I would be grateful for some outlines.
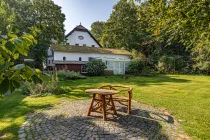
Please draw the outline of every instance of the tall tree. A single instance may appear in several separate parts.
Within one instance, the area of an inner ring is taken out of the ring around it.
[[[31,27],[37,24],[42,24],[46,25],[46,29],[36,38],[38,42],[38,44],[32,48],[30,49],[28,58],[29,57],[35,60],[35,67],[42,69],[43,63],[47,56],[47,50],[51,43],[51,40],[54,39],[60,42],[64,40],[64,32],[65,34],[64,26],[65,16],[61,11],[61,7],[57,5],[51,0],[32,0],[34,1],[28,0],[18,0],[20,1],[14,0],[7,0],[10,5],[14,10],[17,16],[17,20],[16,25],[23,33],[27,28],[27,27]]]
[[[98,42],[102,41],[101,40],[102,35],[104,27],[105,22],[101,21],[97,21],[91,24],[91,32]]]
[[[14,11],[10,6],[10,5],[3,0],[1,0],[0,3],[0,22],[1,20],[0,27],[0,34],[5,35],[7,32],[6,28],[7,26],[15,23],[16,21],[16,15]]]
[[[33,12],[35,24],[37,24],[37,23],[46,25],[46,29],[43,32],[37,39],[39,43],[34,47],[30,50],[29,56],[31,56],[35,61],[35,67],[41,68],[42,66],[43,61],[46,59],[47,55],[47,50],[49,47],[51,43],[51,39],[54,39],[58,41],[59,42],[63,41],[65,32],[64,27],[65,16],[61,11],[61,7],[55,4],[54,3],[52,0],[34,0],[33,3]]]
[[[139,46],[140,33],[139,30],[139,22],[137,14],[137,7],[134,3],[130,2],[128,3],[123,0],[121,0],[113,7],[113,11],[108,20],[105,24],[105,26],[102,38],[102,45],[106,47],[117,48],[123,48],[128,50],[132,50],[134,48],[138,48]]]
[[[152,13],[157,15],[158,19],[155,23],[153,23],[156,28],[154,31],[155,34],[160,37],[167,37],[167,41],[166,39],[167,44],[171,44],[174,40],[178,41],[183,44],[192,52],[192,56],[194,56],[197,63],[199,63],[199,67],[201,67],[200,64],[208,64],[200,61],[202,61],[209,62],[210,60],[209,56],[210,52],[209,48],[210,44],[210,25],[209,27],[210,19],[210,4],[209,0],[183,0],[185,1],[179,0],[175,0],[171,1],[163,0],[159,1],[155,0],[150,0],[151,5],[151,11]],[[201,54],[203,56],[201,60],[200,58]],[[210,66],[208,67],[204,66],[210,70]]]

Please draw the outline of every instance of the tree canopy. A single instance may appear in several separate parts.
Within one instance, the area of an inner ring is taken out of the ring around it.
[[[47,50],[51,43],[51,40],[54,39],[60,42],[64,40],[64,32],[65,34],[64,26],[65,16],[61,11],[61,7],[57,5],[51,0],[32,0],[34,1],[26,0],[8,0],[7,2],[10,7],[14,10],[14,16],[15,14],[17,20],[14,23],[15,27],[20,28],[20,32],[25,32],[28,27],[32,27],[38,24],[42,24],[46,25],[46,29],[35,39],[39,42],[34,47],[30,49],[28,57],[29,57],[35,60],[35,67],[42,69],[42,65],[47,56]],[[0,30],[4,30],[5,29],[7,24],[3,25],[5,26],[0,26]],[[21,62],[21,60],[17,62]]]
[[[0,31],[2,35],[7,33],[6,27],[9,25],[14,24],[15,24],[16,20],[16,16],[14,11],[10,6],[10,5],[3,0],[1,0],[0,3],[0,20],[1,22],[0,27]]]
[[[91,25],[91,32],[94,37],[95,37],[98,42],[102,41],[101,40],[101,39],[103,32],[105,22],[99,21],[95,21],[97,22],[93,22]]]
[[[103,32],[102,40],[101,42],[103,43],[102,46],[113,48],[123,48],[129,50],[135,49],[140,46],[139,45],[140,34],[139,29],[139,22],[137,14],[137,6],[133,3],[127,3],[122,0],[121,0],[113,7],[113,11],[108,20],[105,24]]]
[[[152,62],[152,64],[156,63],[160,60],[162,56],[165,56],[177,58],[182,58],[189,66],[193,66],[195,69],[199,69],[203,71],[210,71],[210,25],[209,27],[210,19],[210,4],[209,0],[175,0],[171,1],[167,0],[149,0],[142,2],[139,0],[131,0],[129,1],[121,0],[113,7],[113,11],[107,21],[105,21],[100,41],[103,47],[118,48],[122,48],[126,49],[130,51],[134,49],[148,58],[146,59]]]
[[[0,36],[0,94],[1,98],[7,91],[9,91],[13,92],[15,89],[20,87],[21,82],[26,81],[42,82],[38,75],[39,71],[40,70],[35,70],[35,71],[28,66],[26,66],[22,64],[15,65],[14,62],[16,60],[21,56],[27,56],[29,50],[32,45],[37,44],[37,40],[35,38],[40,31],[44,29],[44,25],[38,25],[33,28],[29,28],[27,33],[23,33],[19,36],[20,31],[17,29],[10,26],[7,27],[7,32],[6,37],[2,36]]]

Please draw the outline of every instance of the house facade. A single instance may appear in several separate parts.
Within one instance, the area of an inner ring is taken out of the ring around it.
[[[79,72],[83,74],[87,73],[86,68],[86,64],[93,59],[100,59],[106,64],[107,68],[104,72],[115,74],[125,74],[128,64],[130,60],[131,53],[125,50],[117,49],[102,48],[102,47],[99,43],[87,29],[81,25],[75,27],[70,33],[66,35],[66,39],[67,39],[66,43],[60,44],[53,44],[48,50],[47,68],[56,68],[57,70],[66,69]]]

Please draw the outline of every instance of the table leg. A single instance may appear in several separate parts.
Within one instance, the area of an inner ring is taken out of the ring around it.
[[[101,100],[98,104],[98,107],[101,106],[102,106],[102,95],[98,95],[98,99]],[[102,108],[100,107],[99,110],[102,111]]]
[[[93,94],[93,95],[90,106],[88,112],[87,116],[90,116],[90,114],[92,110],[93,105],[95,98],[95,94]]]
[[[106,121],[106,102],[105,95],[100,96],[102,97],[102,108],[103,120]]]
[[[112,103],[112,108],[114,112],[115,115],[117,115],[116,109],[114,103],[112,96],[113,95],[110,95],[111,105]]]

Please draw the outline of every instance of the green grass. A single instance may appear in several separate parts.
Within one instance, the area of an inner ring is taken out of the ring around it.
[[[133,99],[140,102],[157,107],[164,108],[168,110],[174,116],[176,120],[180,120],[185,132],[191,136],[196,139],[210,139],[210,77],[206,76],[175,75],[159,75],[161,76],[149,77],[130,77],[127,79],[123,79],[122,76],[98,77],[89,77],[86,79],[71,81],[64,81],[60,83],[63,86],[69,86],[74,90],[70,93],[59,96],[51,96],[39,98],[34,98],[26,97],[22,95],[18,92],[10,96],[4,101],[0,101],[0,139],[4,137],[7,139],[17,139],[17,132],[19,127],[23,122],[27,113],[34,110],[58,103],[60,100],[65,98],[74,100],[90,98],[89,95],[84,93],[84,90],[90,88],[95,88],[99,86],[108,84],[117,85],[128,85],[134,87],[133,94]]]

